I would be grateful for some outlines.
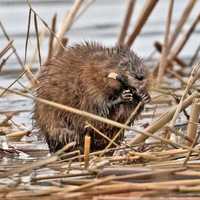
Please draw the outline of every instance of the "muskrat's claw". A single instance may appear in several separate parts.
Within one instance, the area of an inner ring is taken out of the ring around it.
[[[133,95],[130,90],[124,90],[121,95],[122,101],[125,102],[129,102],[133,101]]]
[[[144,102],[145,103],[149,103],[151,98],[150,98],[149,94],[143,94],[141,97]]]
[[[150,93],[148,93],[144,91],[139,94],[139,95],[143,102],[145,103],[149,103],[151,99],[150,95],[148,94]]]
[[[138,88],[140,89],[137,90],[137,94],[141,99],[144,103],[149,103],[151,99],[151,98],[148,92],[147,92],[145,87],[142,86]]]

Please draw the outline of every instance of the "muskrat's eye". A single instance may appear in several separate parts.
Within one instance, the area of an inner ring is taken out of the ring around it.
[[[142,74],[135,74],[135,78],[138,80],[140,80],[140,81],[144,79],[144,75]]]

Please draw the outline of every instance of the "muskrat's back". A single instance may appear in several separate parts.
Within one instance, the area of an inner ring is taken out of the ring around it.
[[[123,123],[125,122],[138,103],[142,100],[148,101],[149,97],[146,87],[146,75],[142,61],[131,51],[126,48],[117,47],[111,48],[107,48],[95,43],[85,43],[67,48],[62,54],[48,60],[42,68],[38,79],[39,83],[36,92],[36,96],[56,102],[89,112]],[[92,150],[96,150],[103,149],[108,144],[107,140],[90,129],[85,130],[86,121],[90,123],[106,135],[111,138],[115,135],[118,129],[112,126],[91,120],[85,118],[68,112],[63,111],[45,104],[35,101],[34,117],[36,125],[45,136],[51,152],[55,152],[69,142],[76,141],[76,148],[82,150],[84,137],[86,132],[92,136]],[[118,74],[118,79],[113,79],[108,76],[112,73]],[[118,142],[122,140],[123,134],[118,138]]]

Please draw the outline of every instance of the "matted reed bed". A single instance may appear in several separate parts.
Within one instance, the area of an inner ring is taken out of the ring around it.
[[[75,22],[96,1],[92,0],[75,0],[71,8],[61,24],[60,28],[56,32],[57,16],[53,16],[51,26],[45,22],[29,1],[26,2],[29,10],[26,42],[24,59],[20,58],[14,44],[14,40],[9,36],[3,23],[0,20],[0,27],[7,41],[4,48],[0,49],[0,74],[10,57],[15,55],[18,62],[22,69],[16,80],[10,83],[9,87],[0,86],[0,97],[2,101],[13,98],[17,100],[23,98],[36,101],[82,116],[118,127],[120,130],[114,138],[109,138],[86,121],[86,125],[95,130],[95,132],[108,140],[109,144],[104,150],[96,152],[90,152],[90,136],[85,136],[84,154],[78,150],[66,153],[75,142],[70,143],[54,154],[49,154],[48,149],[44,147],[44,142],[40,147],[26,140],[31,135],[38,134],[23,124],[18,124],[12,119],[18,114],[26,111],[22,108],[12,112],[4,110],[0,113],[4,118],[0,123],[0,199],[83,199],[102,200],[157,199],[200,199],[200,164],[199,127],[200,97],[199,88],[200,62],[198,58],[200,48],[194,49],[193,55],[188,62],[181,58],[180,53],[192,35],[200,20],[200,11],[196,14],[196,18],[192,20],[189,27],[185,29],[185,25],[197,1],[189,0],[184,2],[185,7],[173,30],[171,24],[173,13],[173,8],[176,1],[170,0],[165,12],[166,16],[165,34],[162,41],[155,41],[155,50],[158,56],[152,61],[155,53],[148,57],[146,64],[151,66],[150,75],[151,82],[150,91],[152,101],[146,106],[144,111],[133,126],[127,126],[141,104],[138,105],[124,124],[64,105],[34,96],[34,88],[38,83],[37,78],[38,72],[33,73],[31,64],[27,64],[27,56],[31,22],[35,28],[36,54],[32,57],[38,56],[38,65],[42,65],[45,60],[41,57],[41,44],[44,39],[43,35],[48,34],[49,38],[48,54],[46,59],[50,58],[55,54],[61,53],[70,39],[65,36]],[[130,27],[130,23],[137,0],[128,0],[126,12],[117,41],[120,45],[132,46],[154,10],[160,0],[150,0],[145,3],[136,21],[134,28]],[[128,136],[121,145],[116,144],[115,140],[125,128]],[[27,85],[20,82],[24,76],[28,79]],[[17,83],[21,85],[20,90],[12,87]],[[130,28],[130,34],[127,33]]]

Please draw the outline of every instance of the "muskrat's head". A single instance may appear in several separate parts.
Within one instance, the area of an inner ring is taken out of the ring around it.
[[[133,93],[137,95],[146,103],[150,101],[150,96],[147,90],[148,88],[147,83],[148,85],[147,73],[146,69],[142,60],[132,51],[128,48],[120,48],[118,52],[118,60],[119,58],[118,67],[118,73],[109,74],[109,77],[113,78],[117,80],[123,85],[128,88],[132,90]]]

